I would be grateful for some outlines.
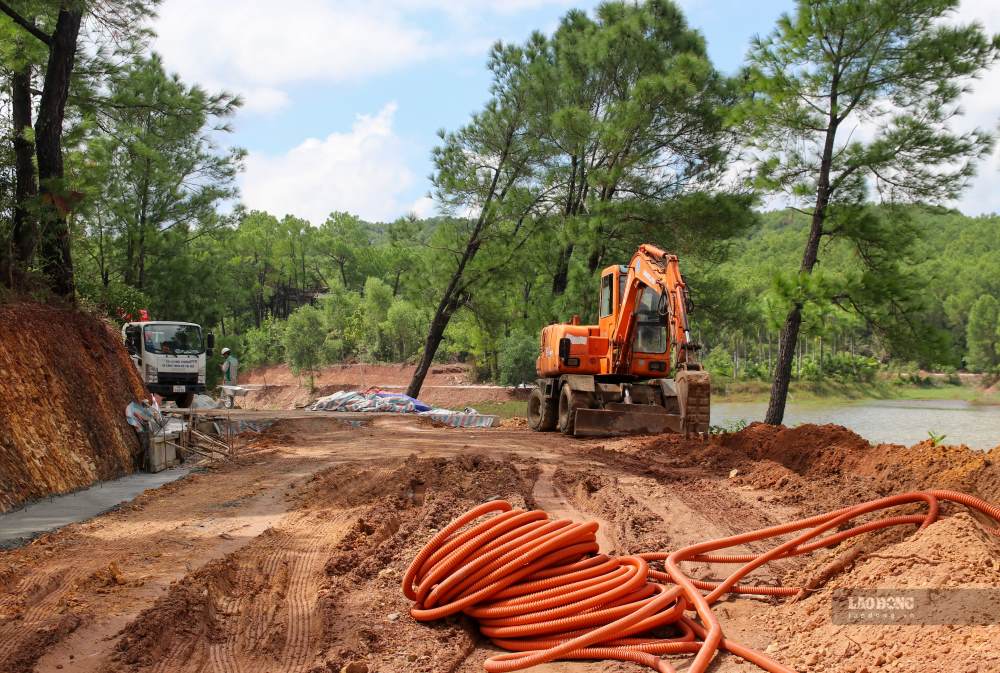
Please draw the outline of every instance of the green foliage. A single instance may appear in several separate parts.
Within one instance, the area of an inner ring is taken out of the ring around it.
[[[709,351],[708,355],[703,359],[703,365],[713,376],[733,377],[733,360],[728,350],[721,347],[715,347]]]
[[[948,435],[935,433],[933,430],[929,430],[928,435],[931,441],[933,446],[938,446],[942,444]]]
[[[420,349],[422,338],[426,331],[426,320],[424,315],[415,305],[404,299],[395,299],[391,304],[386,314],[386,319],[380,324],[379,328],[389,359],[399,362],[406,362],[413,358]]]
[[[153,302],[146,307],[157,315],[182,316],[203,321],[214,312],[204,292],[189,292],[192,285],[203,289],[214,267],[205,268],[199,239],[226,224],[218,210],[219,206],[236,195],[235,181],[244,153],[239,149],[221,151],[212,141],[214,133],[227,130],[224,121],[238,110],[239,100],[230,94],[210,94],[197,86],[189,86],[166,73],[158,56],[133,59],[111,78],[107,105],[87,111],[94,129],[88,131],[85,154],[67,158],[79,188],[89,195],[77,214],[85,234],[78,243],[79,274],[115,278],[146,293]]]
[[[310,387],[312,387],[313,375],[322,362],[323,349],[327,334],[322,319],[322,314],[316,307],[306,305],[296,310],[289,317],[285,326],[283,340],[286,360],[295,375],[303,373],[308,374]]]
[[[150,306],[151,300],[147,294],[118,280],[111,281],[106,285],[95,281],[92,277],[82,276],[77,286],[80,297],[94,305],[105,316],[120,323],[127,322],[126,316],[132,316],[136,320],[140,310]]]
[[[820,381],[830,379],[846,382],[853,381],[870,383],[874,381],[880,367],[878,361],[870,357],[858,356],[853,357],[846,353],[837,353],[830,356],[824,356],[821,361],[818,357],[804,358],[798,372],[798,377],[807,380]]]
[[[969,313],[967,331],[967,350],[966,359],[968,367],[972,370],[978,372],[994,371],[1000,361],[1000,354],[997,349],[998,339],[998,317],[1000,317],[1000,304],[994,296],[984,293],[973,305]]]
[[[736,433],[741,431],[748,427],[748,422],[744,419],[736,419],[724,425],[710,425],[709,430],[710,434],[727,434]]]
[[[499,374],[499,384],[504,385],[514,386],[533,382],[537,376],[535,362],[539,352],[539,339],[537,335],[533,335],[522,332],[515,332],[501,341],[498,358]]]
[[[284,339],[286,330],[285,322],[268,317],[259,328],[250,328],[243,336],[240,358],[242,367],[255,367],[283,362],[285,357]]]
[[[954,112],[951,106],[962,91],[960,79],[981,73],[1000,57],[1000,36],[987,36],[979,25],[942,22],[958,6],[956,0],[922,0],[904,3],[893,0],[798,0],[793,14],[781,16],[772,35],[753,41],[744,80],[752,96],[735,109],[734,121],[747,124],[762,153],[756,179],[767,191],[782,191],[813,204],[821,182],[830,206],[851,206],[865,202],[870,179],[882,200],[891,203],[955,198],[975,167],[965,159],[985,156],[993,141],[985,131],[954,134],[947,125]],[[837,132],[859,122],[876,122],[869,140],[852,135],[838,142]],[[833,230],[855,240],[862,238],[848,227]],[[824,141],[832,140],[832,154],[825,154]],[[820,166],[824,156],[830,165]]]

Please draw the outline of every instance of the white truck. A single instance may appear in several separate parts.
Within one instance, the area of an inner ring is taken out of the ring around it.
[[[212,355],[215,337],[211,334],[203,334],[202,327],[193,323],[164,321],[127,322],[122,328],[123,339],[131,357],[149,391],[175,403],[180,407],[185,408],[191,406],[195,394],[206,391],[206,358]]]

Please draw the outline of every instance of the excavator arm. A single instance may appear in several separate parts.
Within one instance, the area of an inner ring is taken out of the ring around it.
[[[654,292],[657,296],[658,313],[665,320],[675,369],[694,361],[688,318],[688,298],[687,289],[680,271],[677,257],[649,244],[641,244],[630,263],[620,302],[620,309],[610,336],[613,349],[611,372],[624,375],[630,373],[636,331],[638,325],[637,308],[644,292]]]

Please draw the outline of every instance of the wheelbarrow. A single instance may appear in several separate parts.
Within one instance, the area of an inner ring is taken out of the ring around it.
[[[235,397],[243,397],[247,395],[249,391],[249,389],[240,386],[224,385],[219,386],[222,392],[221,400],[222,400],[224,408],[231,409],[235,407]]]

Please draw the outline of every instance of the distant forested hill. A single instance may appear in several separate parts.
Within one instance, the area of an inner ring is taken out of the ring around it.
[[[839,305],[836,295],[826,301],[824,290],[835,292],[846,283],[865,283],[858,262],[859,250],[835,239],[826,244],[806,315],[806,338],[801,346],[807,356],[817,356],[822,348],[828,358],[839,352],[870,355],[882,361],[912,359],[931,367],[958,368],[967,364],[970,314],[986,313],[980,339],[989,342],[971,345],[996,353],[998,327],[993,298],[1000,298],[1000,216],[968,217],[954,210],[912,208],[888,217],[905,217],[917,244],[908,257],[898,259],[902,279],[915,287],[919,306],[912,320],[913,335],[908,349],[895,348],[888,337],[874,332],[846,301]],[[722,352],[752,368],[768,360],[768,351],[776,349],[776,333],[783,315],[782,300],[792,289],[808,229],[809,216],[791,210],[761,213],[761,226],[743,238],[733,241],[728,260],[707,274],[732,284],[721,311],[711,311],[700,324],[703,341],[716,350],[714,360],[718,366],[724,359]],[[971,363],[974,369],[987,369],[997,364],[995,359],[989,363]]]

